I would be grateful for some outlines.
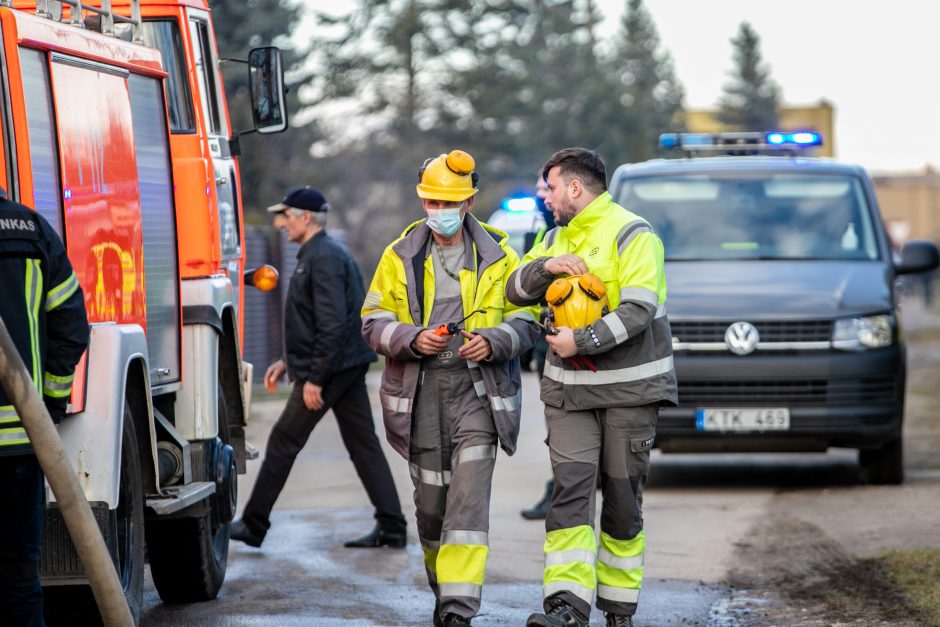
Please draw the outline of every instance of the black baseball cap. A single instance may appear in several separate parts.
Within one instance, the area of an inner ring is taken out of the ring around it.
[[[330,208],[329,204],[323,195],[317,190],[308,186],[301,188],[295,189],[291,191],[283,198],[281,202],[268,207],[267,211],[273,213],[280,213],[290,208],[294,208],[314,212],[326,212]]]

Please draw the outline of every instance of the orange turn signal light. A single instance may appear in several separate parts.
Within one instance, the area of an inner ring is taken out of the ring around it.
[[[279,276],[278,271],[273,267],[269,265],[263,265],[253,270],[247,271],[245,277],[246,283],[249,283],[261,291],[270,291],[277,287]]]

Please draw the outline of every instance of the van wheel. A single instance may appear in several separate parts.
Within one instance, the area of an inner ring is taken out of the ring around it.
[[[134,623],[138,625],[142,602],[145,556],[144,502],[139,453],[133,417],[129,404],[125,400],[123,422],[121,454],[119,500],[117,509],[110,511],[105,537],[106,545],[117,548],[111,557],[116,559],[116,568]],[[51,586],[44,588],[44,614],[48,625],[101,625],[101,618],[89,584],[76,586]]]
[[[233,448],[220,438],[206,442],[207,477],[216,482],[216,491],[203,506],[203,513],[194,517],[150,520],[147,527],[147,538],[152,578],[161,598],[165,603],[182,603],[206,601],[216,598],[223,583],[227,566],[230,526],[236,495],[237,478]],[[220,436],[227,435],[227,409],[220,388],[219,392],[218,415]]]
[[[864,479],[870,484],[900,484],[904,481],[903,447],[902,439],[898,437],[878,449],[859,451],[859,459]]]

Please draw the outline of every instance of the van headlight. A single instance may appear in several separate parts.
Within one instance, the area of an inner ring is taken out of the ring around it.
[[[894,341],[895,320],[892,314],[879,315],[835,320],[832,343],[834,349],[859,351],[890,346]]]

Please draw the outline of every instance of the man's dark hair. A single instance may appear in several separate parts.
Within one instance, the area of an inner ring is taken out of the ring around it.
[[[543,179],[547,180],[549,172],[554,166],[560,166],[559,173],[567,183],[577,178],[590,193],[598,195],[607,190],[606,168],[604,162],[596,152],[588,149],[575,147],[560,150],[553,154],[543,167],[541,172]]]

